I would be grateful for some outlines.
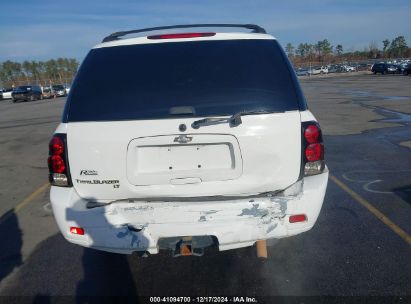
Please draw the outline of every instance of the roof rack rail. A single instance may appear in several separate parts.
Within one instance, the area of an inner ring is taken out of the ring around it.
[[[120,37],[130,34],[145,32],[160,30],[173,29],[187,28],[206,27],[233,27],[250,29],[254,33],[260,33],[264,34],[266,33],[265,29],[257,25],[251,24],[193,24],[189,25],[181,25],[167,26],[147,28],[133,30],[117,32],[111,34],[103,39],[102,43],[116,40]]]

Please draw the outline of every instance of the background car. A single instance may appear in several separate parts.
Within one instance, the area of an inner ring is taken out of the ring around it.
[[[307,68],[300,68],[295,71],[295,72],[297,76],[308,76],[309,74],[309,72]]]
[[[312,67],[308,70],[309,74],[313,75],[324,74],[328,74],[328,68],[323,66],[315,66],[313,67]]]
[[[343,72],[343,69],[341,65],[329,65],[328,68],[328,73],[339,73]]]
[[[400,74],[401,72],[401,68],[399,64],[391,64],[387,65],[387,73],[394,74]]]
[[[342,65],[342,68],[344,72],[355,72],[356,70],[356,68],[352,66],[348,65]]]
[[[12,88],[5,88],[7,89],[2,89],[1,95],[1,99],[10,99],[12,98],[11,94],[13,90]]]
[[[369,70],[369,68],[367,64],[368,63],[361,63],[357,64],[354,66],[357,72],[358,71],[365,71]]]
[[[13,103],[17,101],[32,101],[36,100],[43,99],[42,91],[40,87],[41,86],[33,85],[29,85],[27,86],[20,86],[14,89],[11,95],[12,95],[12,99]]]
[[[375,74],[379,73],[384,74],[388,73],[388,65],[385,63],[376,63],[372,66],[371,70],[373,74]]]
[[[67,92],[65,87],[62,85],[53,85],[52,88],[53,91],[55,92],[56,96],[61,97],[67,96]]]
[[[47,99],[51,98],[55,98],[56,96],[54,92],[51,87],[43,87],[42,90],[42,94],[43,98]]]
[[[407,75],[411,74],[411,63],[409,63],[407,64],[403,66],[402,65],[401,72],[403,75]]]
[[[68,95],[70,91],[70,87],[72,87],[70,85],[66,85],[65,88],[67,96]]]

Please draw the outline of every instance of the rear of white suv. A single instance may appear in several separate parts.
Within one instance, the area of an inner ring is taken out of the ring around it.
[[[121,253],[158,253],[159,249],[171,249],[174,255],[201,254],[204,247],[215,245],[224,250],[249,246],[260,240],[283,238],[312,229],[320,212],[327,185],[328,171],[325,165],[321,129],[308,109],[294,72],[277,41],[260,27],[247,25],[254,33],[223,33],[205,32],[164,34],[125,39],[117,37],[136,31],[113,34],[91,50],[84,61],[72,86],[60,124],[50,144],[49,169],[52,186],[50,195],[55,218],[64,237],[70,242],[102,250]]]

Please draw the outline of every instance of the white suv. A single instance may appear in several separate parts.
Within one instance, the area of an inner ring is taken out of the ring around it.
[[[314,75],[324,74],[328,74],[328,67],[320,66],[315,66],[309,69],[309,74]]]
[[[309,110],[292,67],[277,40],[255,25],[220,25],[179,26],[145,29],[111,34],[91,50],[83,62],[70,91],[62,119],[50,143],[49,163],[53,212],[61,232],[69,242],[110,252],[152,254],[158,253],[160,249],[170,249],[174,255],[201,255],[205,247],[214,245],[223,250],[251,246],[258,241],[288,237],[310,230],[316,221],[322,206],[328,179],[328,171],[324,161],[324,149],[320,126]],[[119,40],[124,35],[149,31],[204,26],[251,28],[251,33],[198,32],[162,34]]]

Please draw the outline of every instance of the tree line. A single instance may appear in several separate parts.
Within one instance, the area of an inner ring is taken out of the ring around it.
[[[411,57],[411,50],[408,46],[404,36],[399,36],[391,40],[385,38],[382,42],[383,48],[379,49],[377,43],[371,42],[368,47],[361,51],[344,51],[343,44],[331,45],[328,39],[321,40],[314,44],[306,43],[301,43],[295,47],[289,42],[284,49],[294,65],[299,65],[316,62],[321,63],[330,63],[348,61],[357,61],[371,59],[398,58]],[[37,84],[45,86],[53,84],[67,84],[71,83],[77,71],[79,64],[77,60],[72,58],[59,58],[46,61],[33,61],[15,62],[8,60],[0,64],[0,79],[4,87],[9,87],[21,85]]]
[[[71,58],[60,58],[44,61],[25,61],[21,63],[8,60],[1,63],[0,66],[0,79],[2,82],[4,87],[10,87],[22,85],[38,84],[39,85],[48,86],[54,84],[70,84],[76,73],[79,65],[78,60]]]
[[[321,40],[314,44],[306,43],[300,43],[296,47],[289,43],[286,45],[285,50],[288,56],[293,62],[295,64],[301,64],[311,62],[328,63],[342,61],[355,61],[371,59],[402,58],[411,57],[411,48],[408,47],[406,40],[404,36],[399,36],[391,40],[385,38],[382,42],[383,48],[379,50],[377,43],[373,42],[369,43],[368,47],[361,51],[344,51],[343,44],[332,45],[328,39]]]

